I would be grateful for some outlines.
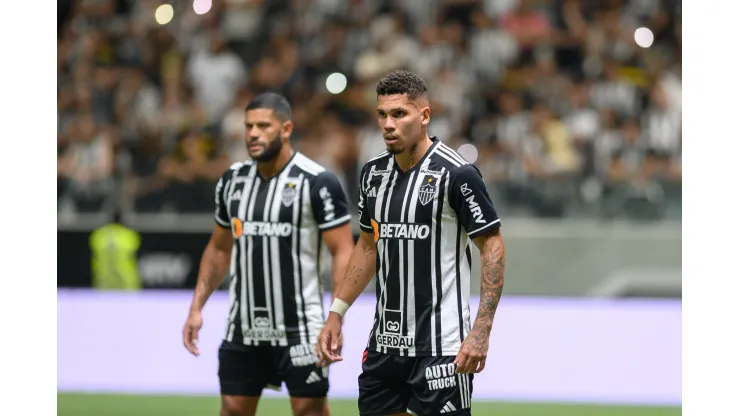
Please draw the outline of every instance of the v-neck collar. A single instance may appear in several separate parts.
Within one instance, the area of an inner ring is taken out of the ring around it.
[[[392,154],[393,164],[393,169],[401,176],[405,176],[422,166],[433,150],[438,144],[439,140],[435,135],[429,138],[432,142],[432,143],[423,156],[418,162],[406,171],[407,172],[402,171],[395,158]]]

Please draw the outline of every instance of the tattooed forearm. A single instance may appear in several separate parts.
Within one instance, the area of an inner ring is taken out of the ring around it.
[[[492,325],[493,319],[502,294],[504,282],[505,261],[505,249],[501,235],[497,233],[488,237],[481,248],[481,294],[478,312],[474,326],[485,332],[485,336],[487,337]]]
[[[349,265],[351,266],[348,266],[345,273],[344,280],[348,280],[354,283],[354,284],[358,284],[359,282],[362,271],[361,269],[353,265]]]
[[[344,273],[343,282],[336,296],[351,305],[359,296],[371,280],[375,271],[376,251],[375,245],[371,234],[366,233],[362,233],[360,238],[353,250]]]

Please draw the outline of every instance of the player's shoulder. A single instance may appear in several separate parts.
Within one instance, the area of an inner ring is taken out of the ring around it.
[[[329,189],[335,189],[341,186],[339,183],[339,179],[336,174],[315,161],[296,151],[293,161],[293,170],[290,174],[291,177],[295,177],[301,175],[308,180],[308,185],[310,189],[319,189],[325,187],[329,187]]]
[[[455,167],[449,169],[449,174],[450,180],[455,181],[477,181],[482,180],[482,175],[479,169],[475,165],[468,163]]]
[[[393,156],[390,152],[386,150],[374,156],[365,162],[361,171],[366,172],[372,170],[376,171],[386,169],[389,161]]]
[[[430,167],[436,170],[440,170],[444,169],[452,179],[470,179],[476,177],[481,179],[482,176],[478,168],[464,159],[459,153],[445,144],[440,142],[437,146],[431,160]]]
[[[296,152],[291,163],[293,166],[293,172],[291,172],[291,176],[297,176],[301,174],[310,180],[314,179],[328,172],[326,168],[312,159],[299,152]]]
[[[236,162],[229,166],[229,168],[225,170],[221,177],[224,182],[236,176],[245,175],[251,169],[254,164],[254,161],[250,160]]]
[[[437,168],[444,168],[445,171],[449,171],[469,164],[459,153],[442,142],[438,142],[430,155],[430,166]]]

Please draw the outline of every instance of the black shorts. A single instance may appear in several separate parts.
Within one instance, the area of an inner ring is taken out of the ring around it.
[[[470,415],[473,384],[473,374],[455,374],[454,356],[434,357],[409,357],[384,354],[373,351],[366,351],[363,355],[362,373],[359,377],[359,394],[358,405],[361,416],[384,416],[395,413],[407,412],[413,415]]]
[[[219,375],[221,395],[248,396],[260,396],[264,387],[279,390],[284,381],[290,397],[326,397],[329,388],[328,375],[328,368],[316,368],[316,360],[312,346],[304,345],[296,345],[287,347],[255,346],[248,346],[223,341],[219,350]]]

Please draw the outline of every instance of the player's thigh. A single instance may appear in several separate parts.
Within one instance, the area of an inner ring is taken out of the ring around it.
[[[434,414],[457,415],[471,415],[471,402],[473,386],[473,374],[457,374],[455,365],[453,363],[455,357],[420,357],[417,362],[410,378],[413,394],[408,407],[409,413],[420,416]]]
[[[405,415],[409,400],[412,396],[411,388],[406,382],[411,367],[406,363],[411,358],[377,353],[373,350],[363,354],[362,372],[358,379],[359,388],[358,407],[361,416],[386,416],[398,414]]]
[[[260,396],[244,396],[222,395],[221,398],[221,407],[220,416],[255,416]]]
[[[295,345],[287,347],[280,347],[273,349],[273,361],[277,369],[277,374],[280,379],[285,382],[290,398],[307,399],[298,401],[306,406],[318,406],[322,399],[326,397],[329,389],[328,368],[320,368],[316,366],[317,360],[314,354],[314,346],[308,345]]]
[[[259,397],[266,386],[275,382],[269,376],[276,373],[269,368],[271,363],[269,353],[263,348],[237,345],[224,341],[219,349],[219,365],[218,372],[221,394],[223,396],[236,396]],[[233,400],[228,403],[244,404],[245,400]]]

